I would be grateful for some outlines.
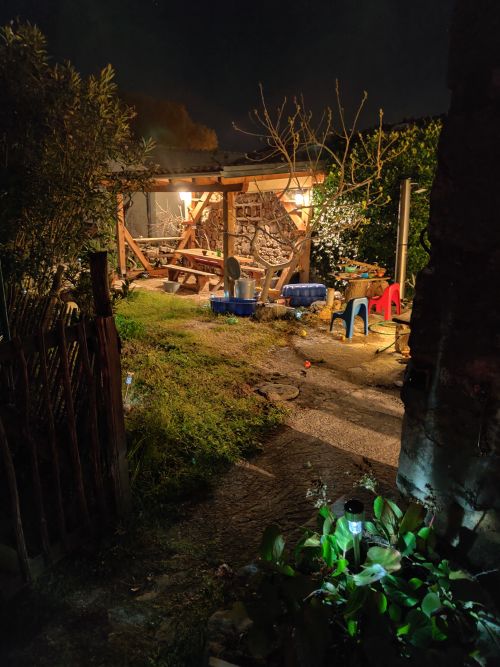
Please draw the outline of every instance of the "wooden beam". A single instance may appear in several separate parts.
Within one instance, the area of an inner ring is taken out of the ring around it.
[[[305,230],[305,223],[302,217],[301,212],[298,211],[297,207],[294,203],[286,201],[281,201],[281,203],[287,212],[289,216],[294,223],[298,230],[303,231]]]
[[[217,182],[213,183],[201,184],[186,181],[186,182],[169,183],[162,181],[154,181],[144,189],[148,192],[170,192],[174,193],[179,192],[193,192],[197,193],[218,192],[238,192],[242,190],[242,183],[240,182],[232,184],[224,184]]]
[[[204,192],[201,197],[199,202],[196,205],[194,209],[191,214],[191,220],[193,224],[197,224],[200,221],[203,211],[208,204],[210,200],[211,194],[210,192]]]
[[[153,267],[145,256],[138,244],[134,240],[129,231],[124,227],[123,229],[125,240],[132,251],[143,265],[146,271],[151,271]]]
[[[117,241],[118,263],[118,267],[119,273],[122,277],[126,275],[126,254],[124,233],[125,223],[123,199],[124,199],[122,194],[117,194],[117,220],[116,229]]]
[[[173,240],[177,241],[182,239],[182,236],[178,236],[174,237],[138,237],[140,238],[135,237],[134,240],[137,244],[144,243],[155,243],[165,241],[173,241]]]
[[[310,278],[310,270],[311,240],[310,218],[312,211],[312,206],[302,208],[302,218],[305,224],[305,233],[308,237],[304,244],[300,259],[300,281],[304,283],[308,283]]]
[[[322,183],[324,179],[325,175],[323,172],[316,173],[312,177],[311,172],[296,172],[291,176],[285,169],[283,172],[277,173],[246,175],[230,177],[222,177],[221,182],[225,185],[240,183],[248,184],[248,183],[272,180],[282,180],[290,178],[290,189],[296,189],[299,185],[296,181],[300,181],[301,187],[311,187],[316,183]]]

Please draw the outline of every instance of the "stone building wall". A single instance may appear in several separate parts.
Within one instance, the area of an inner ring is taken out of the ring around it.
[[[274,193],[264,193],[246,194],[242,193],[237,195],[235,199],[236,219],[236,233],[251,236],[254,232],[257,224],[268,233],[260,234],[259,247],[262,256],[274,263],[286,260],[290,255],[290,245],[297,236],[297,228]],[[208,246],[212,249],[222,249],[223,243],[223,211],[222,196],[216,194],[211,196],[211,201],[205,210],[201,221],[197,226],[197,237],[200,244],[203,248]],[[235,254],[247,255],[251,252],[249,240],[243,237],[235,237]],[[287,243],[279,243],[273,237],[284,239]]]
[[[411,326],[412,359],[403,390],[405,411],[398,479],[400,489],[437,507],[437,525],[442,534],[476,565],[486,568],[497,565],[500,535],[500,304],[498,287],[500,267],[500,42],[500,3],[496,0],[486,0],[479,5],[469,0],[458,0],[455,9],[449,69],[449,86],[452,92],[450,111],[444,126],[439,146],[438,169],[432,192],[429,231],[432,248],[429,264],[418,276]]]

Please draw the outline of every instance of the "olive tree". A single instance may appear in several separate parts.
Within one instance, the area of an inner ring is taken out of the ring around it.
[[[92,250],[109,248],[113,236],[118,193],[136,191],[147,177],[147,171],[136,168],[142,164],[151,146],[133,141],[129,124],[135,113],[118,99],[113,69],[109,64],[96,76],[82,77],[69,62],[53,64],[48,55],[45,38],[38,28],[29,24],[12,23],[0,29],[0,254],[6,279],[23,282],[26,288],[42,296],[54,289],[54,278],[59,283],[81,275],[87,253]]]

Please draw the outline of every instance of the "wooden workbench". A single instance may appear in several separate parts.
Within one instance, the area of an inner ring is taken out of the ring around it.
[[[338,280],[344,280],[348,282],[345,294],[345,300],[348,301],[354,298],[358,298],[365,297],[369,298],[381,295],[389,284],[388,282],[389,278],[388,276],[368,278],[362,278],[352,277],[352,273],[337,273],[331,274]]]

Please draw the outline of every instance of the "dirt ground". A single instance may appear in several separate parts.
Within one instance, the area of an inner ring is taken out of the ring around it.
[[[0,649],[0,664],[7,666],[85,667],[92,665],[119,667],[200,665],[200,648],[203,644],[203,628],[210,613],[219,606],[226,574],[255,559],[264,526],[277,522],[288,537],[295,537],[299,528],[313,519],[315,512],[308,490],[321,488],[332,503],[355,493],[370,502],[368,492],[353,489],[365,473],[377,479],[380,492],[396,496],[395,480],[403,407],[398,393],[405,367],[394,348],[376,353],[393,341],[393,336],[374,333],[365,338],[358,329],[350,342],[328,333],[326,324],[320,328],[304,325],[305,336],[292,335],[289,346],[272,350],[257,370],[269,381],[295,385],[300,391],[298,398],[290,402],[287,423],[263,444],[262,451],[250,461],[241,461],[224,475],[210,497],[199,504],[184,507],[177,522],[153,530],[135,526],[133,543],[118,532],[101,556],[80,554],[52,573],[19,602],[16,611],[3,626],[7,633]],[[304,360],[311,360],[311,368],[305,371]],[[94,564],[89,572],[89,560]]]

